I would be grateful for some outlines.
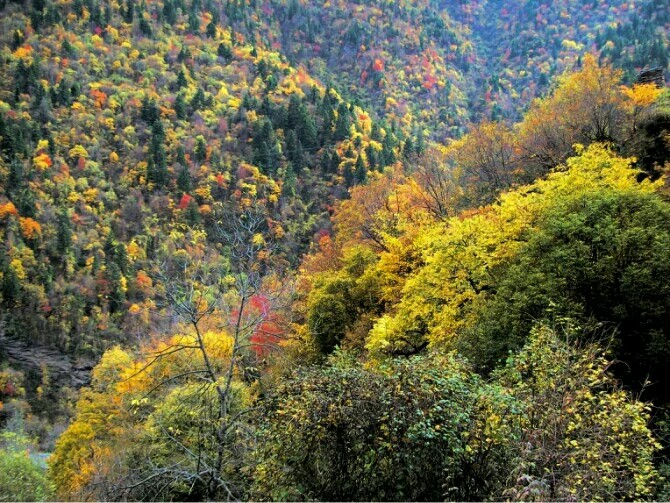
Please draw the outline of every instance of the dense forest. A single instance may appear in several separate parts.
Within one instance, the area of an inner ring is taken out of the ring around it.
[[[93,500],[323,500],[327,501],[666,500],[670,498],[670,170],[670,11],[667,1],[338,0],[0,0],[0,501]]]

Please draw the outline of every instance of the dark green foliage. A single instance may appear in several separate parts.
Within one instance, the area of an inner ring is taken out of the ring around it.
[[[184,72],[182,68],[180,70],[177,77],[177,85],[179,89],[186,87],[187,87],[188,83]]]
[[[352,251],[346,258],[341,273],[334,276],[323,276],[310,293],[308,301],[307,324],[318,349],[323,354],[328,354],[338,345],[342,342],[347,332],[356,326],[356,322],[367,314],[379,314],[383,306],[381,300],[379,279],[372,274],[366,274],[367,268],[377,260],[371,251],[361,247]]]
[[[195,34],[199,34],[200,22],[198,14],[195,9],[191,8],[188,14],[188,29],[190,33]]]
[[[157,117],[151,124],[151,140],[149,148],[149,161],[147,171],[147,177],[149,181],[154,183],[157,188],[163,188],[169,181],[169,175],[167,167],[167,157],[164,143],[165,139],[165,131],[162,123]],[[153,115],[151,112],[149,116]]]
[[[192,186],[191,181],[191,177],[188,168],[184,167],[179,173],[177,180],[177,185],[180,190],[185,193],[190,193]]]
[[[303,151],[302,144],[299,140],[294,130],[289,130],[286,134],[286,149],[285,153],[288,159],[292,164],[294,169],[299,172],[305,165],[305,156]]]
[[[279,166],[280,159],[280,155],[277,143],[277,139],[271,121],[265,119],[254,124],[254,135],[252,144],[254,152],[253,161],[264,173],[274,174]]]
[[[287,112],[286,128],[295,130],[298,138],[305,147],[310,149],[317,146],[317,129],[316,124],[313,118],[309,113],[306,106],[297,96],[293,95],[290,100]]]
[[[207,148],[205,140],[203,136],[199,136],[196,138],[196,142],[194,150],[195,157],[197,161],[202,163],[206,160],[207,156]]]
[[[190,105],[193,110],[199,110],[204,106],[205,102],[205,96],[204,91],[199,86],[191,101]]]
[[[484,308],[482,324],[475,330],[466,352],[475,359],[490,364],[504,356],[507,350],[521,345],[535,321],[546,316],[568,316],[615,331],[614,350],[617,357],[629,364],[629,369],[620,369],[627,382],[640,384],[648,376],[655,381],[667,382],[670,378],[666,363],[670,355],[670,285],[658,279],[670,276],[670,207],[655,194],[631,195],[620,192],[602,191],[583,196],[559,200],[544,215],[536,232],[527,237],[527,242],[515,260],[494,274],[500,279]],[[665,388],[648,388],[650,394],[670,398]]]
[[[171,0],[166,0],[163,5],[162,15],[166,23],[173,25],[177,20],[177,14],[175,6]]]
[[[334,139],[338,141],[342,140],[349,136],[349,131],[351,124],[351,116],[348,107],[345,103],[341,103],[337,111],[337,120],[335,125],[334,134]]]
[[[139,29],[141,33],[147,37],[151,38],[153,34],[153,32],[151,26],[147,20],[143,17],[142,17],[139,22]]]
[[[206,30],[206,35],[210,38],[215,38],[216,36],[216,24],[212,21],[207,25]]]
[[[670,158],[670,154],[668,152],[667,139],[670,132],[670,106],[665,110],[661,111],[646,119],[639,126],[639,138],[637,147],[639,152],[638,160],[642,168],[654,177],[658,176],[660,170]]]
[[[25,40],[25,36],[22,30],[15,30],[13,33],[12,38],[12,42],[11,46],[12,50],[16,50],[23,42]]]
[[[179,145],[177,148],[177,152],[176,159],[177,163],[186,168],[187,164],[187,163],[185,155],[185,150],[183,146]]]
[[[601,51],[601,60],[607,60],[622,68],[626,72],[627,80],[631,80],[640,68],[659,66],[667,69],[669,61],[667,42],[667,38],[656,29],[657,25],[666,25],[670,19],[666,7],[660,2],[651,1],[646,3],[626,21],[617,23],[615,27],[611,25],[598,31],[595,38],[596,45]]]
[[[658,99],[656,103],[647,112],[636,126],[629,148],[631,152],[638,160],[639,166],[654,179],[660,175],[666,162],[670,161],[670,150],[668,146],[668,138],[670,134],[670,91],[666,90]]]
[[[176,116],[178,120],[183,120],[187,118],[186,103],[184,97],[180,92],[175,99],[174,107]]]
[[[7,180],[7,190],[9,194],[14,193],[17,191],[24,181],[24,174],[23,163],[16,158],[11,162],[9,169],[9,174]]]
[[[257,456],[259,460],[251,493],[251,499],[345,501],[398,501],[479,500],[501,494],[506,474],[506,453],[502,442],[479,443],[485,427],[481,415],[486,410],[500,414],[509,413],[511,402],[497,389],[486,385],[456,357],[447,357],[433,360],[418,358],[394,362],[379,370],[368,370],[357,364],[336,361],[334,365],[319,369],[305,370],[280,385],[262,412],[263,423]]]
[[[297,178],[293,167],[289,165],[286,170],[284,177],[284,183],[282,187],[282,192],[285,196],[290,197],[295,197],[297,188]]]
[[[315,295],[310,304],[310,308],[308,316],[308,325],[310,332],[313,336],[318,350],[323,354],[329,354],[342,340],[346,332],[346,327],[350,322],[343,294],[326,293]]]
[[[155,101],[145,98],[142,103],[142,106],[140,114],[141,119],[145,121],[149,126],[153,126],[153,124],[159,121],[160,117],[160,113]]]
[[[112,262],[107,265],[105,276],[110,285],[108,296],[110,309],[112,313],[116,312],[122,307],[125,300],[125,290],[123,284],[123,276],[120,267],[114,262]]]
[[[61,254],[66,254],[70,249],[72,245],[72,231],[71,216],[65,211],[61,211],[58,216],[57,239],[57,251]]]
[[[356,160],[354,171],[354,177],[356,184],[362,184],[366,183],[367,179],[367,169],[363,160],[362,156],[359,154]]]
[[[16,273],[12,267],[4,267],[2,281],[2,303],[9,308],[13,307],[20,298],[21,294],[21,285]]]
[[[185,218],[187,222],[191,227],[195,227],[199,224],[201,220],[201,216],[199,210],[198,204],[193,200],[191,200],[185,211]]]
[[[217,51],[217,55],[222,58],[227,62],[231,60],[232,58],[232,49],[233,48],[228,45],[221,43],[218,47]]]

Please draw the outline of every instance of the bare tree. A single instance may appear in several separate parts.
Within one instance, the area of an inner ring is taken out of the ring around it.
[[[252,405],[239,405],[239,382],[259,378],[253,351],[265,346],[271,346],[278,335],[275,329],[268,341],[263,331],[270,320],[275,328],[278,321],[276,313],[289,304],[291,281],[278,281],[270,264],[273,248],[264,238],[265,219],[261,211],[252,208],[239,216],[220,221],[216,228],[217,242],[223,253],[207,250],[204,256],[191,256],[183,249],[169,248],[158,265],[157,280],[163,287],[164,306],[168,314],[183,327],[190,328],[188,342],[169,345],[148,356],[146,365],[137,372],[143,372],[163,359],[184,352],[190,359],[175,373],[161,380],[148,393],[177,384],[190,383],[183,395],[175,398],[175,407],[186,415],[190,410],[198,410],[201,416],[191,421],[188,443],[174,433],[175,415],[152,413],[152,423],[162,445],[172,445],[171,450],[180,454],[168,462],[159,448],[144,451],[141,468],[112,493],[112,497],[164,499],[175,484],[185,487],[186,496],[230,500],[241,498],[243,489],[239,472],[246,448],[250,445],[252,435],[247,417],[256,407]],[[225,362],[208,347],[207,328],[213,325],[231,340],[229,354]]]
[[[623,140],[625,117],[625,101],[620,87],[622,72],[609,66],[600,67],[592,56],[586,55],[581,70],[560,76],[556,89],[546,97],[533,102],[518,130],[520,155],[520,163],[527,177],[531,180],[545,174],[558,166],[575,153],[573,145],[577,143],[587,145],[596,142],[619,143]]]
[[[517,160],[515,154],[515,142],[513,133],[502,123],[485,122],[473,127],[469,134],[454,147],[456,163],[462,174],[461,186],[468,187],[470,204],[489,204],[503,190],[511,186],[514,180],[514,172],[517,166]]]
[[[431,148],[418,159],[412,176],[420,188],[419,195],[423,206],[436,220],[445,220],[453,214],[456,208],[456,204],[461,191],[454,176],[453,167],[449,165],[448,159],[437,149]]]
[[[350,199],[343,202],[334,220],[336,230],[341,239],[345,240],[352,239],[365,241],[375,248],[380,251],[388,251],[384,236],[390,234],[397,234],[397,226],[400,219],[400,206],[396,186],[403,181],[403,176],[397,172],[387,172],[380,178],[371,181],[367,185],[354,187],[350,191]]]

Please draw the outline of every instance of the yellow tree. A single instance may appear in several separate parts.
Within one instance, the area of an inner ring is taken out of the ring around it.
[[[398,205],[394,199],[397,195],[396,185],[403,182],[404,176],[397,170],[392,172],[388,172],[366,185],[354,187],[350,191],[351,198],[341,203],[334,218],[335,226],[339,240],[344,243],[362,243],[370,245],[378,250],[385,250],[384,235],[394,232],[400,218]]]
[[[460,174],[460,186],[465,189],[466,202],[470,207],[490,203],[499,192],[511,186],[515,178],[518,165],[518,160],[515,135],[504,124],[485,121],[472,127],[471,131],[462,139],[450,145],[448,151],[452,156]]]
[[[582,69],[573,73],[567,73],[559,78],[556,90],[546,98],[535,100],[519,128],[520,143],[525,170],[533,177],[544,173],[563,162],[573,153],[573,144],[578,143],[586,145],[595,142],[618,142],[621,138],[625,115],[625,103],[620,88],[622,72],[607,66],[599,66],[594,57],[587,54],[584,58]]]
[[[463,214],[428,228],[417,241],[423,265],[411,274],[404,284],[400,301],[386,314],[379,319],[370,333],[367,346],[372,352],[401,353],[422,346],[427,342],[434,346],[453,347],[459,343],[459,337],[466,331],[475,328],[480,320],[480,314],[495,293],[502,272],[523,247],[548,209],[571,197],[584,197],[602,190],[618,193],[643,195],[651,193],[659,185],[646,182],[639,185],[636,180],[637,172],[631,168],[631,161],[617,157],[600,144],[595,144],[576,157],[569,159],[566,168],[551,174],[545,179],[503,194],[499,203]]]
[[[627,154],[636,156],[639,166],[655,178],[663,171],[664,165],[670,158],[668,154],[670,143],[670,93],[666,90],[660,89],[654,84],[639,84],[632,87],[621,87],[626,100],[627,111],[629,119],[627,125],[625,150]]]

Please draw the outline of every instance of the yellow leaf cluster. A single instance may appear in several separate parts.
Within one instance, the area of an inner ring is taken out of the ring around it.
[[[1,205],[0,206],[0,220],[7,218],[10,214],[15,216],[19,214],[14,204],[10,201],[6,203]]]
[[[89,155],[87,151],[83,146],[78,144],[76,146],[69,150],[69,156],[72,158],[82,158],[87,159]]]
[[[47,153],[42,153],[37,156],[33,158],[33,166],[37,169],[41,171],[45,171],[52,165],[52,161],[50,157]]]
[[[636,84],[631,88],[623,86],[622,91],[629,100],[633,106],[642,108],[647,107],[656,102],[656,101],[663,92],[664,91],[652,83],[647,84]]]

